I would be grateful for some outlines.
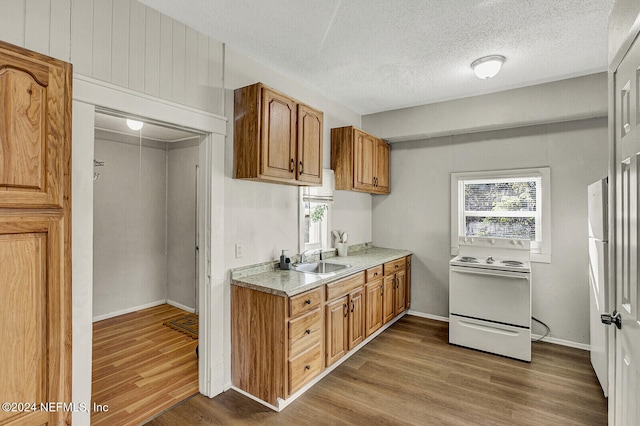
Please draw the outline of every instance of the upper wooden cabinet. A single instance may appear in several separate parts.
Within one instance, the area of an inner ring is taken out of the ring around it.
[[[287,184],[313,186],[322,184],[323,113],[299,102],[260,83],[235,90],[234,133],[234,156],[235,178]]]
[[[63,208],[64,148],[70,139],[71,125],[70,95],[71,79],[71,68],[70,64],[25,51],[18,51],[8,44],[0,44],[0,207],[49,208]]]
[[[331,129],[331,166],[335,174],[335,185],[337,190],[350,190],[380,194],[386,194],[390,193],[389,166],[389,158],[390,148],[386,142],[352,126]]]

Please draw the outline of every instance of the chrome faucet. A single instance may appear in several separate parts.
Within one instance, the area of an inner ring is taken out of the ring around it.
[[[301,253],[300,258],[300,263],[305,263],[305,258],[309,256],[319,252],[319,258],[321,262],[322,260],[322,248],[318,249],[310,249],[305,251]]]

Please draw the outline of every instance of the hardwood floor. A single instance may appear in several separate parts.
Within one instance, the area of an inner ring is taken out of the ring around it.
[[[198,341],[182,333],[163,325],[163,322],[189,313],[169,305],[158,306],[94,323],[93,330],[92,403],[109,406],[107,412],[92,412],[91,425],[133,425],[140,424],[173,405],[198,392],[198,368],[195,350]]]
[[[150,426],[167,426],[209,424],[312,425],[325,424],[462,425],[607,425],[607,405],[589,361],[589,352],[546,343],[534,343],[531,364],[454,346],[448,344],[448,324],[412,316],[406,316],[363,348],[280,413],[276,413],[234,391],[228,391],[212,399],[198,394],[146,424]]]

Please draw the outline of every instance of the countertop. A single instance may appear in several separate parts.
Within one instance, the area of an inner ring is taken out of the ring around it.
[[[326,263],[347,264],[351,267],[329,274],[318,275],[298,272],[292,270],[288,271],[280,269],[234,278],[233,270],[231,284],[281,296],[293,296],[318,287],[322,285],[367,269],[412,254],[412,252],[407,250],[374,247],[358,251],[345,257],[336,256],[325,259]]]

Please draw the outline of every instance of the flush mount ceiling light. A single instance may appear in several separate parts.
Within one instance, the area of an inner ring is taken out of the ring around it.
[[[144,123],[140,121],[130,119],[126,119],[126,123],[128,127],[132,130],[137,131],[141,129],[143,127]]]
[[[500,70],[506,58],[500,55],[490,55],[478,59],[473,62],[471,66],[476,76],[481,79],[488,79],[494,77]]]

